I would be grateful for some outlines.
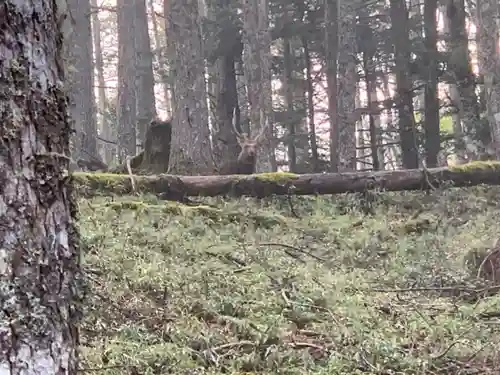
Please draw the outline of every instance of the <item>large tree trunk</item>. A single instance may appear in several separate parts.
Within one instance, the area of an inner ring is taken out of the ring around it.
[[[462,127],[468,139],[456,139],[458,145],[458,149],[465,149],[467,152],[467,157],[469,161],[477,158],[482,146],[481,141],[485,141],[477,131],[480,120],[479,105],[475,91],[475,77],[472,70],[468,47],[468,37],[466,27],[466,17],[465,0],[446,0],[446,17],[448,18],[450,34],[449,37],[449,47],[450,55],[448,65],[448,70],[451,74],[451,81],[455,86],[457,90],[457,102],[453,103],[458,109],[463,126]]]
[[[117,7],[118,39],[118,95],[116,108],[117,112],[118,130],[118,147],[119,161],[123,161],[127,156],[136,155],[136,150],[136,80],[137,75],[136,68],[135,21],[135,8],[134,3],[127,0],[117,0]]]
[[[407,169],[417,168],[419,164],[419,158],[414,115],[413,104],[412,79],[410,73],[410,50],[411,46],[409,36],[408,14],[406,6],[405,0],[390,0],[390,13],[392,25],[392,37],[394,46],[395,60],[395,69],[397,85],[397,94],[396,101],[398,110],[400,141],[403,167]]]
[[[165,38],[160,38],[160,27],[156,15],[153,0],[148,0],[148,5],[150,10],[151,16],[151,20],[153,28],[154,42],[155,51],[154,58],[156,59],[156,63],[158,67],[157,71],[160,77],[160,80],[163,92],[164,99],[165,109],[167,113],[167,117],[171,117],[172,113],[170,98],[170,90],[169,85],[167,67],[166,69],[167,62],[165,57],[166,47]],[[164,1],[168,6],[168,0]]]
[[[214,166],[210,142],[210,130],[208,124],[208,112],[205,79],[205,69],[203,40],[201,33],[201,20],[198,0],[173,0],[165,3],[165,18],[171,73],[173,88],[173,126],[170,165],[170,170],[175,173],[192,174],[205,174],[214,170]]]
[[[472,186],[481,184],[500,185],[500,163],[489,163],[477,162],[464,168],[436,168],[424,170],[419,169],[372,172],[359,172],[304,174],[300,175],[273,173],[269,174],[210,176],[182,176],[164,175],[143,177],[138,175],[134,179],[135,184],[140,191],[159,194],[167,192],[178,199],[179,195],[186,196],[218,196],[223,195],[264,197],[274,195],[290,195],[336,194],[354,192],[362,192],[374,189],[389,191],[416,190],[444,187],[457,187]],[[109,184],[109,178],[96,175],[78,173],[76,178],[83,195],[102,194],[132,194],[132,186],[129,176],[118,176]]]
[[[231,160],[236,160],[241,150],[232,126],[234,109],[236,114],[241,116],[238,100],[237,82],[235,62],[241,61],[243,47],[240,32],[240,28],[237,24],[237,18],[236,9],[231,9],[231,0],[221,0],[212,4],[210,12],[212,21],[217,25],[215,41],[211,47],[211,53],[208,59],[209,63],[213,63],[213,68],[215,120],[213,126],[213,137],[214,157],[219,167]]]
[[[75,223],[76,207],[71,194],[71,183],[68,177],[70,125],[66,92],[63,86],[64,76],[60,27],[70,29],[69,21],[60,23],[63,16],[59,13],[55,2],[47,0],[32,1],[4,0],[1,5],[0,30],[0,48],[2,55],[0,66],[0,109],[2,151],[0,155],[0,305],[0,373],[14,375],[56,374],[73,375],[77,373],[78,328],[81,314],[79,239]]]
[[[480,71],[483,75],[484,79],[484,89],[488,119],[492,140],[492,144],[497,159],[500,159],[500,51],[499,47],[500,31],[500,5],[498,0],[480,0],[477,5],[477,17],[478,37],[479,41],[478,48],[478,52]]]
[[[136,104],[137,126],[137,132],[140,142],[145,142],[145,134],[150,123],[157,115],[156,110],[154,90],[155,83],[153,73],[153,55],[151,50],[151,46],[149,33],[148,22],[145,0],[135,0],[135,19],[136,27],[134,28],[135,34],[135,42],[137,54],[135,55],[137,76],[136,87]]]
[[[262,112],[272,125],[271,66],[271,36],[269,30],[269,9],[268,0],[242,0],[242,6],[243,20],[244,66],[250,113],[250,122],[253,127],[252,132],[256,134],[260,131],[260,127],[264,125],[266,120],[261,118]],[[272,140],[273,136],[273,127],[269,125],[262,140],[260,151],[257,156],[257,171],[274,171],[278,169]]]
[[[449,95],[451,103],[451,115],[454,139],[455,155],[455,162],[458,164],[462,164],[466,162],[465,148],[462,121],[462,113],[460,103],[460,94],[455,80],[451,79],[448,83]],[[452,48],[451,37],[451,22],[447,13],[447,6],[446,5],[440,5],[439,8],[443,23],[443,27],[442,34],[440,38],[446,42],[446,48],[449,52]]]
[[[99,135],[105,139],[102,146],[104,162],[106,163],[110,163],[116,155],[116,145],[107,141],[116,141],[116,135],[106,115],[108,108],[108,104],[105,87],[106,85],[104,75],[104,65],[103,54],[101,44],[101,26],[97,4],[97,0],[91,0],[92,14],[92,24],[93,46],[95,53],[95,70],[97,74],[98,109],[100,129]]]
[[[92,35],[90,17],[90,4],[89,0],[70,0],[68,3],[68,8],[74,22],[72,33],[65,38],[65,42],[68,54],[65,62],[69,68],[66,80],[69,92],[71,117],[75,124],[77,140],[74,155],[74,159],[79,159],[90,160],[98,158],[97,147],[97,131],[95,111],[95,106],[93,82],[93,67],[92,63],[93,55]]]

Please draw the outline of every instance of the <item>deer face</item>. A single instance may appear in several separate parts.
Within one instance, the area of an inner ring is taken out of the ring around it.
[[[258,144],[253,140],[251,140],[247,139],[243,141],[239,141],[239,142],[241,149],[240,156],[239,154],[239,159],[243,161],[244,160],[252,159],[256,157]]]

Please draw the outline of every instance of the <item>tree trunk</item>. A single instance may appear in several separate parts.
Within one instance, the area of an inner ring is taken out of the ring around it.
[[[217,36],[209,62],[213,62],[214,70],[215,111],[216,115],[213,134],[214,146],[214,155],[219,167],[228,162],[237,158],[241,150],[232,126],[234,109],[236,109],[237,119],[241,119],[241,103],[238,107],[237,80],[235,62],[241,61],[243,48],[240,32],[240,27],[238,27],[236,9],[231,8],[231,0],[221,0],[212,5],[211,16],[217,27],[216,32]]]
[[[67,98],[65,92],[61,30],[68,30],[71,26],[58,11],[55,1],[41,0],[36,2],[4,0],[1,6],[0,48],[2,55],[0,74],[2,81],[0,88],[0,110],[2,149],[0,157],[0,250],[0,373],[14,375],[54,374],[59,375],[77,375],[77,360],[78,332],[81,313],[81,273],[78,230],[75,224],[77,208],[72,196],[70,180],[67,175],[69,164],[69,140],[71,132]]]
[[[330,153],[330,170],[334,172],[338,171],[339,163],[339,135],[337,99],[337,59],[339,43],[338,40],[338,4],[337,0],[327,0],[325,3],[325,30],[324,43],[326,63],[327,86],[328,104],[328,111],[330,126],[330,143],[329,147]]]
[[[135,42],[137,54],[135,55],[137,76],[136,87],[136,103],[137,125],[137,132],[140,142],[145,142],[145,135],[148,127],[151,121],[156,118],[156,110],[154,89],[155,85],[152,66],[153,58],[149,33],[148,22],[145,0],[135,0]]]
[[[136,79],[137,75],[136,68],[135,23],[135,8],[134,3],[127,0],[117,0],[118,43],[118,97],[116,109],[117,111],[118,133],[118,146],[119,162],[124,161],[127,156],[131,156],[136,154],[136,92]]]
[[[453,103],[458,109],[463,124],[462,128],[469,139],[469,141],[457,138],[458,148],[464,150],[469,146],[469,150],[473,150],[467,143],[472,140],[481,141],[478,136],[477,131],[477,127],[480,122],[479,106],[475,90],[475,79],[471,65],[468,47],[468,37],[466,29],[466,13],[464,0],[446,0],[446,16],[448,20],[450,33],[449,38],[449,47],[450,55],[449,59],[448,70],[451,74],[451,80],[457,89],[457,102]],[[477,152],[468,150],[467,155],[469,161],[475,159]]]
[[[160,36],[159,25],[154,8],[154,4],[153,0],[148,0],[148,5],[150,10],[154,36],[155,53],[154,56],[156,60],[158,68],[158,73],[160,77],[161,84],[163,91],[166,112],[168,117],[171,117],[172,111],[170,100],[170,93],[168,76],[167,67],[166,69],[167,62],[165,56],[165,52],[166,48],[165,43],[162,43],[162,39]],[[168,0],[164,1],[168,6]]]
[[[482,0],[477,2],[477,23],[479,44],[478,51],[480,70],[484,78],[484,89],[489,126],[492,138],[492,143],[497,159],[500,159],[500,51],[499,47],[500,17],[500,5],[497,0]]]
[[[88,160],[99,158],[97,150],[97,131],[95,111],[95,106],[93,82],[93,66],[92,61],[93,57],[92,38],[90,15],[90,4],[89,0],[70,0],[68,3],[68,8],[74,22],[72,32],[65,40],[68,56],[65,62],[68,65],[66,81],[68,83],[69,101],[71,116],[75,124],[77,140],[75,150],[74,158]]]
[[[293,67],[291,47],[291,38],[287,33],[289,32],[285,30],[285,34],[283,38],[283,59],[284,63],[283,76],[283,84],[285,104],[287,135],[286,140],[289,172],[297,173],[296,133],[296,117],[294,105],[293,84],[292,82],[293,78]],[[285,12],[284,20],[285,26],[289,26],[291,17],[289,8],[285,8],[283,11]]]
[[[169,9],[165,9],[165,14],[169,61],[173,90],[173,124],[170,168],[171,172],[187,174],[204,174],[213,172],[215,168],[210,143],[210,131],[208,121],[208,113],[205,77],[204,47],[201,32],[201,22],[197,0],[171,0]]]
[[[357,53],[356,22],[357,10],[360,6],[357,1],[349,0],[340,0],[338,17],[339,27],[338,68],[338,92],[339,152],[339,163],[340,171],[352,171],[356,170],[356,119],[352,115],[355,111],[357,75]]]
[[[91,0],[93,45],[95,53],[95,69],[97,73],[98,111],[100,119],[100,130],[99,135],[107,141],[116,141],[116,135],[112,126],[108,120],[106,114],[108,110],[108,105],[105,86],[103,53],[101,46],[101,25],[98,12],[97,0]],[[102,147],[104,162],[109,164],[116,156],[116,146],[108,142],[104,142]]]
[[[314,89],[312,71],[312,64],[309,46],[309,42],[306,37],[302,37],[302,44],[304,51],[304,57],[306,69],[307,101],[307,109],[309,125],[309,140],[311,151],[313,172],[319,172],[319,154],[318,150],[315,120],[314,93]]]
[[[396,101],[398,110],[401,150],[403,167],[407,169],[418,168],[419,160],[413,105],[412,82],[410,71],[410,47],[408,17],[405,0],[390,0],[390,13],[392,25],[392,36],[395,54],[395,70],[397,85],[397,94]]]
[[[424,9],[425,45],[424,60],[424,70],[427,70],[425,85],[425,104],[424,121],[425,137],[426,167],[438,167],[438,154],[440,150],[440,122],[438,92],[438,62],[437,39],[437,22],[436,18],[437,6],[437,0],[425,0]]]
[[[500,185],[500,163],[489,163],[477,162],[465,168],[435,168],[424,170],[419,169],[372,172],[359,172],[304,174],[299,175],[289,174],[270,174],[207,176],[182,176],[164,175],[143,177],[138,175],[134,180],[140,191],[159,194],[166,192],[177,192],[185,196],[219,196],[223,195],[264,197],[274,195],[297,195],[336,194],[368,191],[373,189],[388,191],[417,190],[450,187],[467,187],[481,184]],[[81,194],[88,196],[94,194],[116,194],[121,195],[133,193],[129,176],[125,175],[116,177],[113,184],[109,184],[109,178],[101,177],[97,174],[83,174],[79,172],[76,177],[81,189]]]
[[[269,30],[269,15],[268,0],[242,0],[243,20],[244,66],[250,113],[250,123],[253,127],[252,133],[257,134],[267,121],[272,125],[271,67],[271,38]],[[277,171],[276,159],[272,140],[274,132],[273,127],[269,126],[262,140],[260,150],[257,156],[257,171]],[[261,118],[262,113],[266,118]]]

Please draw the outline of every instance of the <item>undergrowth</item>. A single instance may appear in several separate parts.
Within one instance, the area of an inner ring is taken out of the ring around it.
[[[293,197],[290,202],[284,198],[224,200],[206,199],[211,206],[179,208],[150,196],[141,197],[99,198],[79,201],[84,267],[89,287],[81,336],[82,371],[106,374],[489,374],[500,368],[500,299],[466,262],[468,251],[491,248],[500,236],[500,188],[453,189],[433,192],[376,193],[315,197]]]

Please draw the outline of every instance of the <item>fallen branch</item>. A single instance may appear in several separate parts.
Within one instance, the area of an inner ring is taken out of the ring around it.
[[[469,164],[447,168],[420,169],[372,172],[359,172],[297,175],[289,173],[268,173],[249,175],[204,176],[179,176],[163,174],[152,176],[135,176],[136,190],[157,194],[192,196],[245,196],[264,197],[274,195],[290,195],[335,194],[353,192],[362,192],[374,189],[387,191],[426,190],[432,187],[465,187],[483,184],[500,185],[500,162],[475,162]],[[77,172],[73,174],[76,188],[81,195],[88,196],[107,194],[116,194],[120,195],[133,193],[130,176],[110,174]]]

